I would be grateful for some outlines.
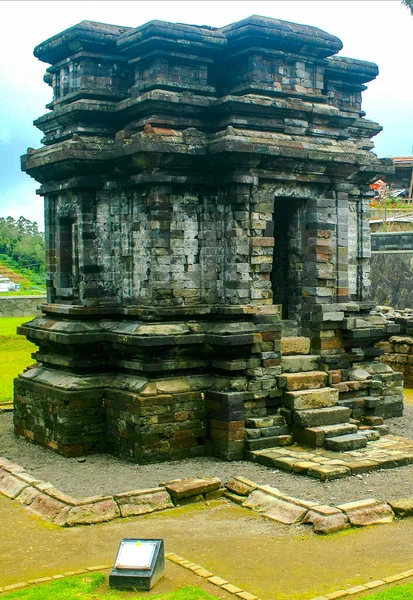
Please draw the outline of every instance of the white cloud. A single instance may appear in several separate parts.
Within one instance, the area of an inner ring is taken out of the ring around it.
[[[27,178],[27,181],[23,181],[5,192],[0,191],[0,217],[4,217],[11,216],[16,219],[22,215],[27,219],[37,222],[40,230],[44,230],[44,219],[43,198],[35,194],[36,190],[39,186],[34,180]]]

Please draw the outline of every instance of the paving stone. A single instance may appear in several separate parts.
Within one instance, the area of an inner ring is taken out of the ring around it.
[[[257,512],[264,512],[268,511],[277,498],[273,496],[258,490],[254,490],[249,496],[243,503],[242,506],[248,508]]]
[[[241,505],[245,502],[246,496],[242,496],[232,492],[228,491],[226,492],[225,493],[225,497],[237,504]]]
[[[336,600],[340,598],[346,597],[348,594],[346,590],[339,590],[328,594],[326,594],[326,598],[329,600]]]
[[[207,493],[204,496],[206,501],[215,500],[222,498],[225,493],[225,488],[220,488],[220,489]]]
[[[199,495],[194,495],[186,498],[182,498],[178,500],[174,498],[174,502],[176,506],[184,506],[190,504],[200,502],[204,502],[205,498],[203,494],[197,494]]]
[[[377,431],[370,429],[366,429],[368,430],[359,430],[359,434],[362,435],[367,438],[367,441],[375,441],[379,439],[380,439],[380,433]]]
[[[148,490],[127,492],[122,494],[119,494],[114,497],[119,507],[120,511],[122,517],[137,516],[143,514],[148,514],[153,512],[170,508],[174,506],[170,496],[166,490],[161,488]]]
[[[378,462],[371,460],[367,458],[362,460],[348,460],[347,458],[343,461],[345,466],[350,467],[352,475],[360,474],[377,470],[380,466]]]
[[[307,475],[321,480],[322,481],[326,481],[341,478],[349,475],[352,473],[348,467],[336,465],[325,465],[309,468],[307,471]]]
[[[315,468],[319,467],[319,463],[310,461],[299,461],[295,463],[294,463],[292,471],[298,474],[307,474],[308,469]]]
[[[340,505],[336,506],[347,515],[352,526],[359,527],[392,522],[394,518],[394,513],[389,505],[380,501],[372,499],[364,500]]]
[[[217,576],[213,576],[209,578],[208,577],[208,581],[214,585],[219,586],[219,587],[228,583],[226,580]]]
[[[256,485],[253,487],[235,478],[233,478],[224,485],[230,491],[241,496],[248,496],[256,487]]]
[[[273,499],[275,500],[270,508],[265,512],[263,516],[284,524],[291,524],[300,522],[308,512],[308,509],[285,501],[281,499]]]
[[[359,585],[347,589],[347,594],[349,595],[353,595],[358,594],[364,591],[366,591],[366,587],[363,585]]]
[[[221,487],[221,481],[216,477],[206,477],[200,478],[195,477],[191,478],[185,478],[164,483],[164,486],[168,492],[173,498],[178,500],[190,497],[195,495],[208,493],[216,490]]]
[[[248,592],[242,591],[244,592],[238,592],[236,595],[244,600],[258,600],[258,597]]]
[[[35,498],[41,494],[37,489],[30,486],[28,486],[21,492],[17,498],[17,501],[23,504],[29,505],[33,502]]]
[[[300,337],[281,337],[281,351],[283,356],[298,355],[308,355],[310,351],[310,339],[306,337]]]
[[[110,521],[121,516],[119,508],[116,502],[112,499],[81,506],[73,507],[58,516],[55,520],[56,523],[62,525],[71,526],[81,524],[95,524]]]
[[[404,577],[402,573],[398,574],[396,574],[391,576],[385,577],[384,580],[387,583],[393,583],[400,580],[404,579]]]
[[[0,473],[0,492],[8,498],[13,499],[17,497],[24,489],[28,487],[27,483],[9,473],[1,468]]]
[[[41,494],[37,495],[28,507],[28,511],[29,510],[46,519],[50,520],[54,520],[57,515],[66,508],[67,508],[65,504],[45,494],[39,493]]]
[[[238,592],[242,592],[242,589],[232,584],[225,584],[221,586],[222,588],[232,594],[236,594]]]
[[[207,570],[203,568],[200,568],[194,571],[198,576],[199,576],[203,578],[208,578],[213,576],[213,573],[212,573]]]
[[[397,517],[402,518],[413,516],[413,498],[407,498],[403,499],[393,499],[388,501],[388,503]]]
[[[349,518],[342,512],[338,510],[329,514],[323,513],[312,509],[307,514],[302,523],[312,523],[315,533],[322,534],[330,534],[350,528]]]
[[[333,451],[342,452],[359,448],[365,447],[367,444],[367,437],[357,434],[349,434],[336,437],[328,438],[325,443],[326,447],[327,448]]]
[[[378,431],[382,437],[388,434],[390,430],[388,425],[382,424],[384,425],[376,425],[372,426],[372,429]]]
[[[365,584],[364,584],[366,588],[370,589],[374,589],[383,585],[385,585],[385,581],[383,580],[376,580],[374,581],[369,582]]]

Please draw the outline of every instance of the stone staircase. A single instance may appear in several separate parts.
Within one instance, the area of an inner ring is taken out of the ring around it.
[[[287,336],[283,326],[283,337],[281,341],[282,357],[281,361],[282,373],[278,378],[278,386],[283,390],[282,405],[277,415],[246,420],[246,447],[247,453],[290,444],[294,441],[302,445],[317,448],[324,448],[337,452],[360,449],[366,446],[368,441],[380,438],[379,432],[368,429],[359,431],[357,425],[350,422],[351,408],[339,404],[339,390],[329,386],[327,373],[319,370],[320,356],[310,354],[310,339],[297,336],[292,322],[287,322]]]

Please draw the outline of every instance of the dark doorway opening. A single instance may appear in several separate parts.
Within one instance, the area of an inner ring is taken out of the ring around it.
[[[282,318],[299,322],[302,303],[303,255],[304,200],[286,197],[275,198],[274,219],[274,234],[275,242],[273,258],[273,267],[271,276],[274,304],[282,304]]]

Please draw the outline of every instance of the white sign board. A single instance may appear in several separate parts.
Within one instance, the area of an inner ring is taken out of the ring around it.
[[[149,570],[150,568],[156,545],[155,543],[142,541],[128,540],[122,542],[116,559],[115,568],[120,569],[126,569]]]

